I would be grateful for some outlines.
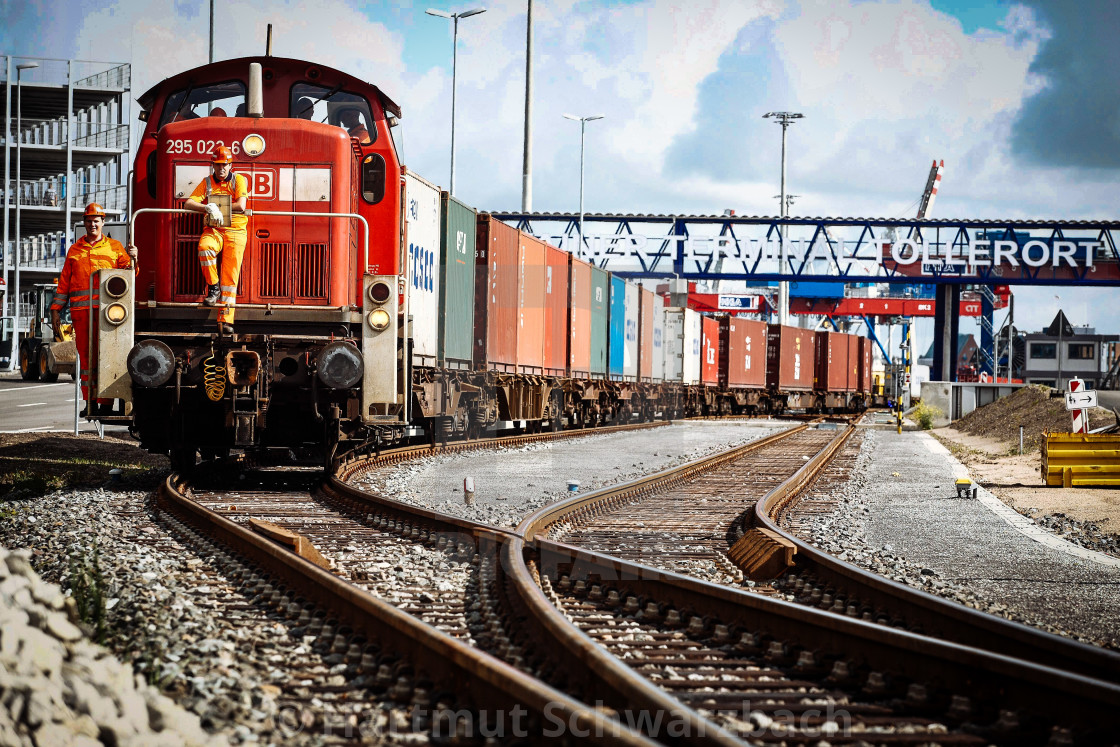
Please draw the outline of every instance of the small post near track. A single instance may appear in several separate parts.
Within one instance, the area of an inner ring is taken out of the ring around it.
[[[1085,390],[1084,381],[1076,377],[1069,380],[1069,391],[1066,395],[1066,408],[1071,414],[1072,424],[1071,433],[1089,433],[1088,410],[1083,408],[1097,406],[1096,390]]]

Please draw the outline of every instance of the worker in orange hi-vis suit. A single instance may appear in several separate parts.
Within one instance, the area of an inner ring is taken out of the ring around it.
[[[185,209],[203,213],[207,225],[200,238],[198,255],[204,277],[208,286],[203,303],[207,306],[223,305],[218,317],[220,333],[233,335],[236,294],[247,238],[247,222],[251,211],[247,207],[249,189],[246,177],[232,171],[233,159],[232,150],[223,146],[215,149],[212,155],[212,175],[202,180],[184,204]],[[230,226],[223,225],[223,216],[217,205],[211,202],[211,196],[229,195],[231,199]],[[219,253],[221,256],[219,278]]]
[[[90,335],[91,312],[96,313],[99,308],[97,288],[90,290],[91,275],[98,270],[116,268],[125,269],[135,265],[138,250],[131,246],[126,249],[121,243],[103,234],[105,212],[98,203],[90,203],[85,209],[83,220],[86,234],[69,247],[50,308],[53,328],[58,336],[60,328],[60,313],[66,306],[70,307],[76,346],[79,359],[79,371],[82,393],[87,405],[84,414],[92,414],[89,388],[90,372],[96,365],[98,351],[96,326]],[[99,398],[97,405],[109,405],[113,401]]]

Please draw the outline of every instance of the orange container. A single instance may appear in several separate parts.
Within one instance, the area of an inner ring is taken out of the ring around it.
[[[568,312],[568,276],[569,270],[568,253],[545,243],[545,249],[544,366],[546,375],[566,376],[568,353],[568,331],[569,327]]]
[[[545,319],[545,244],[540,240],[521,231],[518,256],[518,269],[519,281],[517,309],[517,370],[524,373],[538,374],[543,373],[546,330]]]
[[[475,347],[475,367],[514,372],[517,364],[518,340],[519,231],[487,215],[481,213],[478,217],[476,251]]]
[[[701,374],[701,383],[709,385],[718,385],[720,381],[720,319],[703,316],[702,321],[701,362],[700,368]]]

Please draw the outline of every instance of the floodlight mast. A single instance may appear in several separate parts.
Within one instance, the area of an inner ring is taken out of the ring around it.
[[[434,16],[449,19],[453,21],[453,71],[452,94],[451,139],[451,148],[449,186],[449,193],[453,196],[455,192],[455,126],[457,79],[457,37],[458,23],[461,18],[466,18],[486,12],[486,8],[475,8],[459,13],[451,13],[436,9],[428,8],[425,13]]]
[[[787,129],[793,120],[803,118],[804,114],[792,112],[767,112],[762,118],[772,118],[782,126],[781,174],[780,201],[780,217],[787,217],[788,211],[786,196],[786,139]],[[779,324],[784,325],[788,324],[789,314],[789,286],[787,281],[779,281],[778,307]],[[785,272],[787,247],[785,226],[783,225],[780,232],[781,237],[779,257],[779,272]]]

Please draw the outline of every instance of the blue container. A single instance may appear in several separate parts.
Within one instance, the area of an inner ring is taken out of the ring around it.
[[[622,379],[624,372],[624,365],[626,341],[626,319],[625,306],[626,284],[623,279],[612,274],[610,278],[610,303],[609,326],[608,365],[609,379]]]
[[[812,298],[844,298],[845,284],[841,282],[811,282],[799,281],[790,283],[790,288],[789,292],[791,297]]]

